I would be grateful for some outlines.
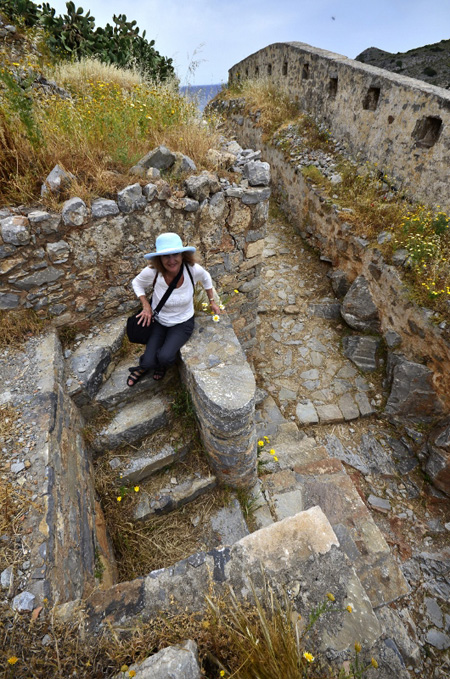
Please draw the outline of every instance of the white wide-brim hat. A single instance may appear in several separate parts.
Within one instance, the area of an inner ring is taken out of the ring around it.
[[[156,248],[155,252],[149,253],[144,255],[144,259],[150,259],[157,256],[181,253],[184,252],[195,252],[196,248],[192,246],[184,247],[181,239],[179,235],[175,233],[168,232],[159,235],[156,239],[155,244]]]

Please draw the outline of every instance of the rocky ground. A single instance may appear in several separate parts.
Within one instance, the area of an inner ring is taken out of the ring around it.
[[[339,316],[339,301],[334,296],[327,278],[328,265],[317,257],[280,215],[270,218],[263,263],[263,285],[260,298],[258,340],[253,360],[260,387],[272,396],[284,417],[296,422],[304,432],[326,446],[330,456],[341,459],[399,563],[411,589],[410,593],[393,604],[401,616],[411,636],[420,646],[423,655],[415,669],[417,676],[445,677],[450,670],[448,650],[450,646],[450,549],[449,545],[450,513],[448,499],[425,481],[417,455],[424,435],[420,426],[397,428],[384,419],[382,406],[387,396],[383,390],[383,356],[379,354],[371,372],[362,372],[343,353],[351,332]]]

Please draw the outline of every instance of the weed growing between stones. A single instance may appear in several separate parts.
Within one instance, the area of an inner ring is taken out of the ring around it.
[[[232,83],[228,88],[223,90],[218,96],[219,99],[232,99],[237,97],[241,97],[245,98],[245,113],[259,111],[259,116],[258,123],[263,130],[266,138],[268,138],[285,122],[298,117],[299,113],[298,106],[290,99],[288,95],[279,91],[269,78],[261,78],[257,79],[247,79]]]
[[[9,311],[0,311],[0,350],[8,346],[15,347],[22,346],[25,341],[41,332],[47,320],[39,318],[34,310],[28,309],[17,311],[13,310]]]
[[[278,596],[268,587],[260,600],[253,594],[254,602],[238,600],[232,591],[220,595],[214,592],[207,598],[204,610],[198,613],[172,613],[123,631],[105,627],[104,633],[97,637],[83,634],[83,610],[73,622],[61,621],[56,610],[50,610],[46,604],[32,613],[16,614],[5,604],[0,605],[0,640],[5,651],[1,663],[7,677],[13,665],[15,679],[24,679],[32,676],[38,679],[51,679],[66,676],[76,676],[80,679],[117,676],[122,671],[124,677],[130,676],[129,669],[132,664],[141,662],[163,648],[191,639],[197,643],[204,677],[208,679],[230,678],[243,679],[280,679],[308,677],[312,679],[361,679],[369,669],[378,667],[376,659],[363,660],[360,642],[355,642],[355,660],[344,662],[344,668],[331,668],[320,652],[315,649],[316,641],[309,637],[302,619],[295,609],[287,594]],[[328,599],[324,602],[322,615],[328,616],[332,626],[334,614],[341,610]],[[352,615],[348,609],[342,614]]]

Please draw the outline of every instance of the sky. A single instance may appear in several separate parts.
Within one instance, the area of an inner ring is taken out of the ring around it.
[[[141,32],[145,29],[147,39],[155,39],[155,48],[163,55],[173,59],[175,68],[182,85],[200,85],[227,82],[229,68],[244,58],[272,43],[298,41],[353,58],[369,47],[377,47],[386,51],[396,53],[450,38],[450,0],[332,0],[134,0],[130,5],[124,0],[84,0],[78,4],[96,18],[96,27],[111,22],[113,14],[126,14],[128,20],[136,20]],[[65,0],[47,0],[59,15],[65,13]]]

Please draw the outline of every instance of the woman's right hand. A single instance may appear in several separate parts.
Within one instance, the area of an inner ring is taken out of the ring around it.
[[[138,320],[138,325],[142,325],[141,324],[145,327],[149,326],[151,322],[152,316],[152,311],[150,307],[146,308],[145,308],[136,316]]]

